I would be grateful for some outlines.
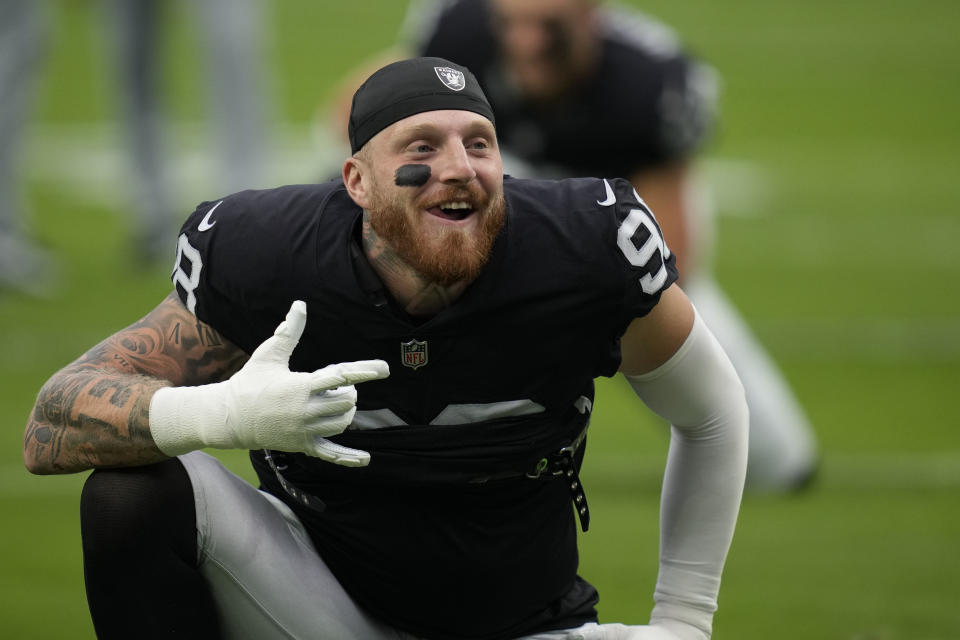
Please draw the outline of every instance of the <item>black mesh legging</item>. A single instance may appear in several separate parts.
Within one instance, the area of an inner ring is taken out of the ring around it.
[[[207,640],[221,637],[216,609],[208,585],[197,570],[196,519],[191,482],[183,466],[176,458],[153,465],[120,469],[100,469],[91,474],[84,486],[81,499],[81,524],[85,579],[88,602],[97,636],[102,639],[201,638]]]

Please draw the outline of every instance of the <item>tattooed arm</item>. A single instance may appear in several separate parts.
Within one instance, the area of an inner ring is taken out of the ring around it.
[[[43,386],[26,426],[24,445],[24,462],[32,473],[43,474],[76,472],[95,467],[128,466],[147,464],[167,458],[156,446],[150,432],[148,416],[151,397],[160,387],[198,385],[228,379],[249,357],[188,311],[174,294],[170,295],[143,319],[108,338],[57,373]]]

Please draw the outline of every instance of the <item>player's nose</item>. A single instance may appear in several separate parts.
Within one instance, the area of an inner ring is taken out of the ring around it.
[[[443,183],[464,183],[469,182],[475,178],[477,174],[467,150],[462,143],[446,144],[436,166],[438,177]]]

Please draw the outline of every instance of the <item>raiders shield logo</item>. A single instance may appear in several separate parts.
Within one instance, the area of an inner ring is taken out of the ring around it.
[[[447,67],[434,67],[436,74],[446,87],[454,91],[459,91],[465,88],[465,76],[461,71]]]
[[[401,361],[404,366],[416,369],[427,364],[428,360],[427,341],[420,342],[414,339],[405,343],[401,343]]]

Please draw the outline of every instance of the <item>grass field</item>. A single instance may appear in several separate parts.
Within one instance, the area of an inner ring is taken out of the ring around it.
[[[676,27],[694,50],[717,66],[724,79],[723,122],[706,163],[721,205],[718,277],[789,377],[815,424],[824,451],[821,472],[812,490],[792,497],[747,496],[725,575],[714,637],[720,640],[960,640],[960,307],[960,152],[960,4],[950,0],[773,3],[648,0],[642,6]],[[116,102],[99,3],[57,1],[49,55],[23,157],[35,235],[61,260],[61,284],[48,300],[0,292],[0,571],[0,636],[16,640],[93,638],[83,592],[77,504],[84,475],[34,478],[21,467],[22,428],[38,388],[49,375],[106,335],[140,317],[170,290],[164,271],[137,271],[126,246],[128,193],[116,128]],[[601,383],[584,480],[594,514],[590,533],[583,537],[582,573],[600,588],[603,621],[643,622],[649,611],[656,567],[656,512],[665,445],[664,428],[650,418],[619,379]],[[346,70],[391,41],[406,4],[392,0],[345,3],[283,0],[266,5],[274,182],[308,181],[319,169],[310,120]],[[181,3],[173,3],[167,61],[174,152],[203,169],[205,101],[195,33]],[[190,170],[176,192],[181,218],[201,199],[218,195],[203,173]],[[229,453],[222,459],[249,478],[242,455]]]

